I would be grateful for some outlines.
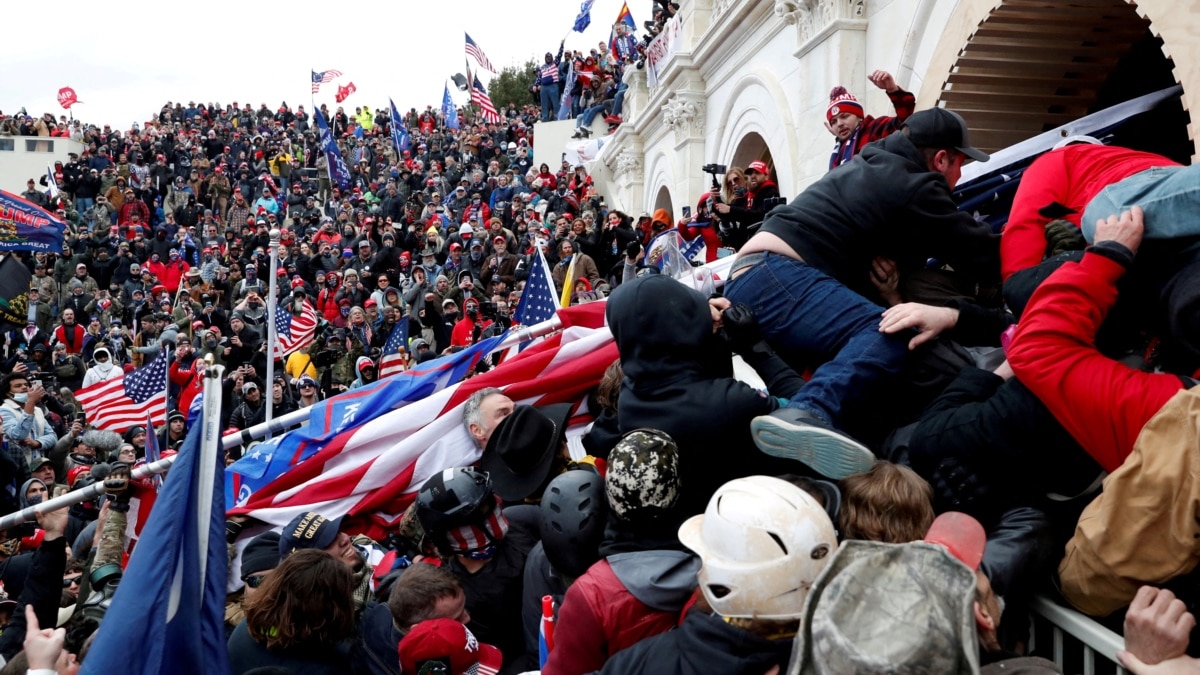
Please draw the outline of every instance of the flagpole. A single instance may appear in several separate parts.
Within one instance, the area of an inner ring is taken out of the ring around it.
[[[206,356],[207,366],[204,370],[203,404],[200,420],[201,428],[200,460],[196,484],[203,487],[198,490],[198,506],[197,511],[202,521],[208,520],[212,511],[214,498],[213,490],[203,488],[214,485],[218,466],[224,467],[224,462],[219,461],[221,428],[221,414],[223,389],[222,376],[225,370],[224,366],[213,364],[213,358],[211,354]],[[201,526],[197,528],[200,537],[198,551],[208,551],[210,528]],[[209,556],[201,554],[199,558],[199,576],[203,585],[206,575],[206,566]]]
[[[276,228],[269,232],[270,262],[269,297],[267,301],[268,346],[268,353],[266,367],[266,380],[263,395],[266,399],[265,424],[269,425],[273,418],[273,387],[275,358],[278,347],[277,342],[278,338],[275,319],[277,310],[277,292],[278,248],[281,236],[280,230]]]

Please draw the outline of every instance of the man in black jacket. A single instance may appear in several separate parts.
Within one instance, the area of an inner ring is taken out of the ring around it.
[[[837,430],[845,406],[867,400],[873,383],[898,373],[905,359],[907,335],[880,333],[881,308],[862,297],[875,256],[888,256],[904,269],[920,268],[931,254],[963,275],[984,281],[999,279],[998,238],[968,214],[958,210],[950,195],[967,157],[985,162],[989,156],[970,146],[965,122],[954,112],[937,108],[914,113],[900,132],[867,147],[858,157],[808,188],[791,205],[773,210],[740,252],[724,291],[731,302],[748,304],[757,317],[765,338],[781,351],[828,359],[784,409],[756,418],[752,424],[755,441],[765,453],[801,460],[826,476],[838,479],[869,468],[875,458],[868,449]]]

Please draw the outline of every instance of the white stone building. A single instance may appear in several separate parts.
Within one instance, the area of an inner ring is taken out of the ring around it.
[[[605,166],[596,168],[611,206],[632,213],[667,207],[678,219],[682,205],[693,204],[710,183],[700,168],[708,162],[742,167],[759,158],[772,166],[782,194],[790,197],[825,173],[834,140],[822,125],[831,87],[841,84],[859,97],[869,115],[892,115],[886,95],[867,81],[867,74],[878,68],[893,73],[899,86],[916,94],[918,110],[940,104],[961,112],[970,125],[974,144],[988,151],[1005,147],[1094,111],[1176,83],[1183,84],[1183,96],[1143,121],[1130,144],[1187,161],[1194,153],[1192,124],[1186,110],[1189,92],[1200,91],[1200,0],[1146,0],[1136,5],[1119,0],[682,0],[679,23],[671,48],[656,70],[629,70],[624,120],[599,159]]]

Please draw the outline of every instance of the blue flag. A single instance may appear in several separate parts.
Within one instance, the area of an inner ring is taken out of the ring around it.
[[[450,96],[448,85],[445,85],[442,107],[441,109],[447,128],[459,130],[459,124],[457,111]]]
[[[595,0],[584,0],[581,6],[580,13],[576,18],[573,27],[574,32],[583,33],[590,24],[591,20],[590,13]]]
[[[559,309],[559,302],[552,279],[549,265],[539,248],[536,258],[532,263],[525,288],[514,316],[517,323],[523,326],[529,326],[551,319]]]
[[[393,101],[389,98],[391,121],[391,132],[393,143],[399,157],[405,151],[409,150],[411,143],[411,137]]]
[[[351,179],[350,172],[333,138],[332,133],[323,115],[319,109],[314,109],[314,119],[318,128],[320,149],[326,155],[330,180],[341,190],[349,189],[351,185]]]
[[[224,462],[220,452],[213,459],[213,466],[206,466],[201,447],[202,425],[195,425],[187,436],[163,486],[123,576],[122,580],[81,671],[82,675],[104,675],[115,672],[147,675],[160,673],[187,674],[228,673],[230,669],[223,622],[228,568],[225,534],[225,502],[220,480]]]
[[[560,106],[556,116],[559,121],[571,118],[572,100],[572,91],[578,75],[574,69],[574,62],[572,61],[569,68],[565,84],[560,97]]]
[[[61,253],[66,223],[34,204],[14,194],[0,190],[0,251],[20,250]]]
[[[235,505],[243,503],[257,491],[303,461],[314,455],[336,436],[387,412],[426,397],[459,381],[485,356],[493,350],[506,336],[500,335],[479,342],[457,353],[441,357],[402,374],[372,383],[333,397],[312,406],[308,425],[248,448],[247,454],[225,470],[225,494],[228,504]]]

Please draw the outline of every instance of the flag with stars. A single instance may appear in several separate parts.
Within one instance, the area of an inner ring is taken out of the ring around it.
[[[311,81],[312,83],[312,94],[318,93],[321,84],[330,82],[343,74],[339,70],[330,70],[322,71],[312,71]]]
[[[148,415],[152,424],[164,424],[166,420],[167,350],[160,350],[158,356],[141,368],[79,390],[74,394],[85,411],[89,423],[98,429],[122,433],[132,426],[145,424]]]
[[[385,378],[403,372],[407,369],[408,355],[408,341],[409,323],[406,316],[396,324],[384,346],[380,363],[379,378]]]
[[[298,315],[293,314],[285,305],[277,305],[275,311],[275,324],[277,336],[276,347],[276,358],[284,358],[292,353],[309,345],[314,341],[317,322],[316,313],[310,302],[306,298],[302,303],[302,312]]]
[[[528,326],[543,322],[553,317],[560,307],[554,288],[550,267],[542,252],[538,249],[536,262],[531,269],[515,315],[515,322],[521,325]]]

